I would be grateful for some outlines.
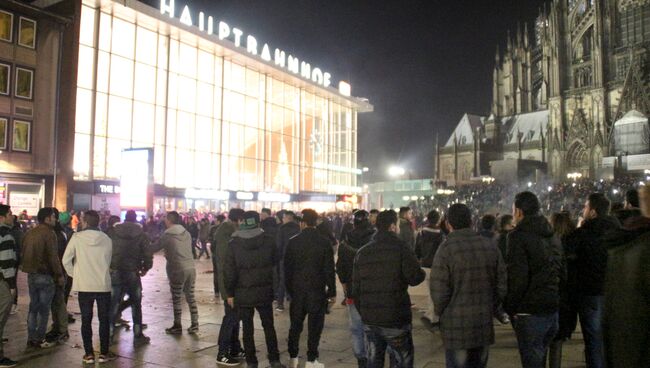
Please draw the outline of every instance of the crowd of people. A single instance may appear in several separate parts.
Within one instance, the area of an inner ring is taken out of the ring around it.
[[[199,332],[199,316],[194,290],[197,275],[195,260],[204,255],[212,260],[214,297],[223,303],[224,313],[218,337],[217,365],[236,366],[244,360],[249,367],[257,367],[253,319],[256,311],[262,323],[271,368],[283,368],[272,311],[283,312],[288,305],[291,326],[288,335],[288,367],[299,367],[299,341],[306,319],[308,340],[305,368],[320,368],[319,343],[328,313],[337,296],[336,276],[342,286],[353,351],[360,367],[383,367],[386,354],[392,367],[413,367],[415,358],[412,330],[413,306],[407,289],[429,280],[430,299],[421,322],[443,338],[447,367],[487,367],[490,346],[495,342],[494,323],[512,324],[523,368],[561,367],[562,343],[571,337],[580,321],[587,367],[650,367],[650,278],[650,188],[629,183],[582,182],[543,187],[530,183],[514,194],[515,187],[493,185],[458,189],[453,196],[436,196],[426,216],[418,220],[418,208],[405,207],[395,210],[358,210],[345,214],[319,214],[308,208],[300,212],[232,209],[226,214],[181,214],[171,211],[158,218],[138,219],[135,211],[127,211],[124,218],[103,215],[91,210],[76,215],[48,207],[38,210],[37,223],[26,231],[8,205],[0,205],[0,334],[17,303],[17,271],[25,272],[29,291],[28,349],[47,349],[69,339],[68,323],[75,323],[66,306],[71,292],[78,294],[85,364],[109,362],[117,357],[110,350],[111,342],[119,337],[123,311],[131,307],[134,346],[150,343],[142,313],[142,279],[153,266],[153,254],[163,250],[173,306],[173,321],[166,334],[182,334],[182,298],[190,308],[189,335]],[[94,354],[92,323],[95,303],[99,321],[100,354]],[[0,341],[0,367],[13,367],[18,363],[4,356]],[[620,204],[609,202],[613,194],[625,200]]]

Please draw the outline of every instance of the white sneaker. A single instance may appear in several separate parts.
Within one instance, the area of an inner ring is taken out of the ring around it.
[[[13,304],[11,308],[10,314],[12,315],[17,313],[19,310],[17,305],[15,304]]]
[[[305,366],[305,368],[323,368],[325,367],[324,364],[321,363],[316,360],[312,362],[307,362]]]
[[[288,368],[298,368],[299,366],[299,358],[290,358],[289,365],[288,363]]]

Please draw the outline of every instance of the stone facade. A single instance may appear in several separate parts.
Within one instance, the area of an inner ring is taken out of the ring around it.
[[[486,125],[477,130],[479,139],[492,142],[484,147],[483,157],[491,156],[500,159],[529,159],[547,163],[547,173],[555,179],[565,178],[568,172],[580,172],[586,177],[595,177],[602,164],[602,158],[614,154],[610,139],[614,122],[631,110],[637,110],[647,116],[650,112],[650,87],[648,73],[650,62],[650,0],[554,0],[541,11],[530,31],[527,25],[517,31],[513,40],[508,34],[506,50],[503,55],[497,50],[493,81],[493,96],[491,110],[495,123],[508,117],[525,115],[532,112],[547,111],[548,120],[540,134],[534,133],[535,139],[523,142],[506,138],[528,132],[509,131],[507,124]],[[453,154],[467,149],[462,145],[453,149],[444,146],[438,149],[437,180],[446,180],[452,176],[442,169],[456,159]],[[489,166],[489,163],[476,161],[476,166]],[[490,175],[489,170],[477,174]],[[458,166],[453,166],[452,171],[457,171]],[[538,150],[535,154],[527,149]]]

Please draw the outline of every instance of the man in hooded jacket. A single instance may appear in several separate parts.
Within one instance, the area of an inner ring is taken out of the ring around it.
[[[159,241],[153,248],[154,252],[164,248],[166,261],[167,261],[166,269],[171,291],[172,297],[174,317],[174,322],[172,327],[165,329],[166,333],[175,335],[182,334],[182,307],[181,302],[183,293],[190,309],[191,319],[191,325],[188,329],[188,333],[193,334],[198,333],[198,309],[194,294],[194,290],[196,278],[196,272],[194,260],[192,253],[192,239],[190,234],[182,224],[180,215],[176,211],[172,211],[167,213],[164,220],[166,228]]]

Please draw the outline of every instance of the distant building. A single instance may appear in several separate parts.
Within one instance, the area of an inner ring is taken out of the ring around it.
[[[437,148],[436,179],[454,185],[469,182],[473,178],[490,175],[500,179],[508,179],[514,171],[519,177],[537,175],[544,172],[554,179],[566,178],[567,173],[579,172],[586,177],[596,177],[614,166],[630,171],[638,170],[645,165],[650,169],[650,156],[633,157],[634,165],[625,164],[631,159],[629,155],[647,155],[650,151],[647,116],[650,112],[649,58],[650,34],[650,1],[618,0],[555,0],[541,11],[535,22],[531,37],[528,26],[518,29],[514,41],[509,35],[503,56],[497,48],[493,78],[493,96],[490,117],[465,114],[447,142]],[[640,137],[635,141],[616,138],[614,126],[625,116],[635,124],[625,123],[627,137]],[[625,144],[635,145],[632,151],[620,147]]]

